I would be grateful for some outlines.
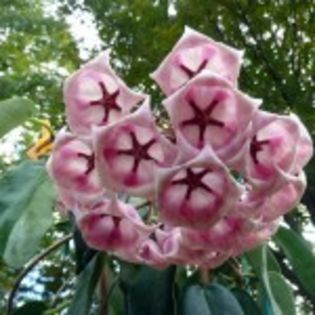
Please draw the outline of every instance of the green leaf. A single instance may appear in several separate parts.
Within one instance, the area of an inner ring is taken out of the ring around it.
[[[73,239],[75,247],[75,251],[76,269],[76,274],[78,274],[82,271],[97,252],[96,250],[90,248],[86,243],[82,237],[82,235],[80,231],[76,226],[75,229]]]
[[[76,290],[71,304],[68,311],[67,315],[84,315],[89,314],[94,292],[103,267],[104,267],[104,260],[102,254],[98,253],[98,254],[94,256],[92,260],[87,264],[86,268],[82,271],[78,277],[77,281]]]
[[[236,288],[232,290],[233,295],[234,294],[242,308],[245,315],[251,315],[255,314],[256,315],[260,315],[262,314],[257,303],[256,302],[245,290],[241,290],[241,289]]]
[[[34,103],[29,100],[25,98],[10,98],[12,99],[5,100],[0,102],[0,113],[1,111],[0,119],[0,137],[1,137],[8,132],[21,124],[34,113]]]
[[[42,237],[53,222],[52,215],[52,210],[55,197],[55,193],[47,174],[43,163],[25,161],[5,174],[0,181],[0,249],[6,262],[13,267],[20,267],[35,254],[39,246]]]
[[[221,285],[217,284],[212,284],[205,287],[197,284],[193,284],[195,285],[188,286],[185,292],[184,297],[182,303],[182,313],[185,315],[227,315],[231,314],[236,315],[242,315],[244,314],[240,305],[237,300],[231,292],[227,289]]]
[[[270,290],[269,294],[271,293],[273,297],[280,309],[283,315],[294,315],[296,314],[295,310],[294,299],[293,293],[291,288],[287,283],[285,279],[282,275],[278,273],[273,271],[269,271],[268,274],[268,278]]]
[[[289,229],[282,227],[280,227],[277,233],[274,237],[274,239],[277,244],[284,252],[286,256],[290,262],[294,271],[303,284],[305,288],[310,294],[314,295],[315,289],[315,256],[310,245],[300,236],[295,232]]]
[[[206,299],[205,292],[204,288],[202,286],[198,285],[194,284],[196,285],[189,286],[186,291],[183,298],[183,304],[182,309],[183,315],[210,315],[212,314],[209,309],[209,306]]]
[[[234,296],[229,290],[221,285],[217,284],[211,284],[206,288],[205,293],[207,302],[212,315],[227,315],[231,314],[236,315],[242,315],[244,314],[242,309],[236,298]]]
[[[121,282],[120,284],[125,296],[125,308],[127,311],[126,315],[174,315],[174,300],[173,298],[174,280],[176,268],[173,266],[161,271],[145,266],[136,266],[124,263],[120,266],[122,267],[121,276]]]
[[[268,256],[267,247],[264,245],[251,251],[246,255],[263,284],[263,307],[266,313],[280,315],[295,314],[295,310],[292,292],[289,286],[285,281],[281,274],[276,271],[279,268],[274,259],[268,260]],[[279,287],[281,287],[281,291],[277,291]],[[289,308],[291,310],[289,314],[288,312]],[[271,265],[268,264],[271,260]]]
[[[261,276],[261,272],[262,254],[262,250],[263,246],[260,246],[246,253],[246,257],[249,261],[253,268],[256,272],[258,276]],[[275,271],[281,273],[281,269],[275,257],[268,247],[266,247],[267,261],[268,270],[271,271]]]
[[[13,312],[13,315],[31,315],[29,314],[43,315],[45,312],[47,308],[47,307],[43,302],[37,301],[31,301],[33,302],[29,302],[18,308],[18,309]]]
[[[124,296],[121,288],[119,285],[119,278],[118,274],[114,273],[112,269],[113,265],[111,269],[108,265],[108,267],[106,270],[106,274],[108,290],[107,297],[108,314],[111,315],[117,315],[125,313],[123,309],[124,305]]]

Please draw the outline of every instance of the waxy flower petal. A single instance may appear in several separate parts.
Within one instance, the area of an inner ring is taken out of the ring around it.
[[[166,169],[160,171],[157,180],[157,201],[161,220],[171,226],[183,226],[204,229],[208,229],[227,213],[233,209],[241,194],[241,186],[232,178],[224,164],[218,159],[210,147],[205,147],[197,157],[181,165]],[[228,194],[229,198],[224,197]]]
[[[186,26],[184,33],[169,54],[151,76],[157,83],[165,94],[170,95],[200,72],[205,69],[211,70],[229,81],[234,85],[236,85],[242,61],[243,52],[214,41],[208,37]]]
[[[246,219],[232,214],[219,220],[216,224],[209,229],[204,231],[194,229],[182,228],[182,234],[183,242],[191,248],[196,249],[205,249],[209,251],[219,251],[228,252],[232,248],[237,245],[245,234],[250,232],[252,228],[250,223],[248,223]]]
[[[206,145],[210,145],[219,157],[226,163],[234,158],[235,156],[245,144],[251,120],[261,102],[260,100],[251,98],[231,86],[228,82],[217,75],[208,71],[203,71],[186,85],[168,98],[163,102],[169,114],[174,129],[179,133],[193,146],[200,149]]]
[[[103,200],[88,211],[77,213],[77,220],[83,236],[88,245],[99,250],[110,251],[114,253],[120,253],[120,251],[127,251],[131,259],[129,248],[136,248],[140,244],[141,240],[145,239],[152,230],[152,228],[146,226],[141,220],[135,208],[128,204],[125,204],[115,199],[113,200]]]
[[[68,191],[68,193],[75,197],[75,195],[83,197],[82,199],[96,198],[104,193],[104,189],[101,184],[97,173],[95,169],[95,156],[90,141],[86,139],[80,139],[68,132],[62,130],[57,136],[54,145],[52,154],[47,165],[49,173],[59,187]]]
[[[253,120],[253,125],[252,133],[245,158],[246,168],[245,174],[248,181],[257,189],[262,190],[268,193],[272,190],[275,191],[287,183],[286,172],[288,175],[299,173],[312,156],[313,151],[311,139],[305,128],[297,118],[292,116],[282,116],[261,111],[258,111]]]
[[[123,116],[129,113],[131,108],[141,101],[145,96],[131,91],[121,79],[114,72],[109,63],[109,50],[101,54],[89,62],[67,79],[64,85],[64,99],[66,106],[67,120],[71,130],[75,133],[81,135],[89,135],[92,126],[98,126],[107,125],[118,120]]]
[[[180,264],[184,262],[183,256],[181,250],[181,232],[179,228],[175,228],[168,231],[163,231],[158,229],[154,231],[150,238],[146,240],[141,244],[140,251],[140,255],[144,263],[148,264],[161,269],[166,267],[172,264]]]
[[[270,222],[276,219],[285,214],[294,208],[298,204],[302,197],[304,193],[306,186],[306,178],[304,172],[302,172],[297,176],[291,176],[290,180],[283,187],[268,198],[266,200],[259,210],[261,217],[264,222]]]
[[[96,153],[96,161],[99,172],[105,186],[112,190],[125,192],[135,196],[152,197],[154,193],[154,179],[157,168],[171,165],[176,157],[177,151],[174,145],[167,140],[158,130],[155,125],[149,106],[149,99],[137,111],[119,122],[106,127],[96,129],[94,133],[94,141]]]
[[[248,251],[260,245],[265,241],[267,241],[270,237],[276,233],[279,223],[277,220],[269,223],[261,224],[259,225],[249,233],[244,235],[242,240],[238,245],[238,246],[233,247],[233,250],[231,254],[233,256],[237,256],[241,254],[246,251]]]

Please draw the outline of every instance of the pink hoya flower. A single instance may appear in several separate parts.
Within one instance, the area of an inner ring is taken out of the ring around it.
[[[168,166],[172,164],[176,156],[177,151],[174,145],[165,138],[158,130],[155,125],[149,106],[149,99],[135,112],[116,123],[106,127],[95,129],[93,136],[96,153],[96,164],[103,182],[106,187],[113,190],[125,192],[137,196],[148,197],[152,197],[154,193],[154,178],[158,168]]]
[[[82,212],[78,211],[75,212],[81,232],[88,245],[99,250],[108,251],[115,253],[119,255],[123,255],[126,260],[133,261],[138,261],[137,254],[137,249],[142,239],[144,239],[152,232],[152,228],[145,225],[142,221],[136,209],[129,204],[126,204],[114,198],[111,200],[103,200],[95,205],[87,211]]]
[[[179,133],[193,146],[200,149],[206,145],[210,145],[219,157],[226,163],[233,160],[247,140],[247,136],[252,118],[261,102],[260,100],[251,98],[237,90],[221,77],[209,71],[203,71],[191,80],[182,88],[165,100],[163,103],[169,114],[174,129]]]
[[[242,190],[241,186],[232,178],[227,168],[217,157],[210,147],[205,147],[196,157],[180,165],[176,165],[170,168],[160,170],[157,180],[157,201],[161,220],[172,226],[184,226],[202,229],[207,229],[214,225],[219,219],[234,208]],[[228,194],[229,198],[224,197]]]
[[[182,254],[181,237],[181,232],[179,228],[175,228],[164,231],[160,229],[156,229],[150,238],[146,239],[141,245],[139,253],[144,263],[151,265],[157,268],[162,269],[172,264],[178,264],[183,263],[184,259]]]
[[[62,195],[68,204],[73,204],[73,199],[78,199],[82,201],[96,198],[104,193],[104,189],[99,180],[98,174],[95,168],[95,156],[89,139],[80,139],[68,132],[62,130],[57,136],[54,144],[53,151],[47,165],[49,173],[56,183],[62,192]]]
[[[254,206],[250,207],[250,205],[244,203],[240,205],[240,211],[246,209],[243,214],[256,218],[260,218],[264,222],[270,222],[276,219],[285,214],[292,209],[298,204],[304,193],[306,186],[306,178],[304,172],[300,172],[297,176],[293,175],[289,176],[287,174],[287,182],[280,189],[276,191],[272,194],[264,197],[262,201],[260,195],[258,198],[259,203]],[[256,197],[258,196],[254,196],[252,200]]]
[[[221,219],[213,226],[209,230],[201,231],[197,229],[192,229],[186,228],[182,229],[182,233],[183,241],[193,249],[204,249],[210,251],[219,251],[228,252],[239,243],[244,235],[252,230],[252,224],[244,218],[236,216],[235,214],[231,214],[226,216]]]
[[[310,135],[300,121],[296,116],[283,116],[261,111],[258,111],[253,120],[252,135],[251,135],[245,159],[245,171],[247,179],[253,185],[260,190],[270,191],[279,189],[286,184],[290,175],[298,174],[310,159],[313,153],[312,141]]]
[[[109,50],[102,53],[94,59],[89,62],[67,79],[64,85],[64,99],[66,106],[67,120],[71,130],[78,135],[88,135],[91,130],[91,126],[107,125],[118,120],[122,116],[130,112],[130,109],[142,100],[144,96],[130,90],[125,84],[114,72],[109,63]]]
[[[243,52],[230,47],[218,42],[214,41],[208,37],[186,26],[184,33],[170,53],[164,60],[158,68],[151,76],[157,83],[166,95],[170,95],[204,69],[210,70],[218,74],[235,86],[237,84],[237,80],[242,62]]]
[[[279,220],[278,220],[268,223],[258,224],[255,229],[254,229],[248,233],[243,235],[243,237],[242,241],[232,248],[232,252],[229,254],[234,257],[235,257],[258,246],[262,243],[267,240],[273,235],[274,235],[277,230],[279,224]]]
[[[176,136],[176,143],[171,142],[155,124],[155,120],[150,109],[150,98],[133,92],[117,76],[109,65],[109,53],[103,53],[85,65],[66,81],[64,89],[67,119],[73,134],[63,131],[57,136],[53,151],[48,163],[49,173],[56,183],[61,202],[73,212],[84,239],[90,247],[111,253],[126,261],[147,264],[157,268],[164,268],[172,264],[190,264],[206,268],[216,268],[227,260],[257,246],[276,232],[280,217],[296,206],[304,193],[306,181],[303,169],[313,154],[313,146],[311,137],[302,123],[295,115],[279,115],[258,110],[261,102],[237,90],[237,81],[243,53],[217,42],[187,27],[182,37],[152,76],[167,96],[163,103],[169,115],[171,128]],[[128,196],[146,198],[153,210],[144,223],[135,207],[119,200]],[[137,110],[131,111],[142,99],[143,103]]]

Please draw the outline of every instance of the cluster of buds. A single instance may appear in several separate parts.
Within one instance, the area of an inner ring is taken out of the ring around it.
[[[258,245],[275,232],[280,218],[298,203],[305,189],[306,183],[303,168],[312,156],[312,140],[305,127],[295,115],[280,115],[260,110],[261,100],[250,97],[238,89],[237,82],[243,56],[243,52],[214,41],[188,27],[167,57],[151,76],[167,96],[162,103],[168,114],[171,133],[158,126],[150,108],[150,96],[133,91],[116,75],[109,63],[109,53],[105,52],[89,62],[67,79],[64,86],[64,95],[67,119],[70,131],[62,130],[55,140],[53,151],[48,163],[49,173],[56,183],[62,202],[73,212],[78,226],[87,244],[95,249],[108,252],[127,261],[163,268],[171,264],[190,264],[208,268],[215,268],[226,260]],[[145,202],[148,212],[142,217],[134,201]]]

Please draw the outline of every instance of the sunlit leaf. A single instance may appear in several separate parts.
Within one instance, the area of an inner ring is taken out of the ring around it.
[[[283,251],[290,262],[294,271],[303,284],[305,288],[311,295],[315,295],[315,258],[314,249],[300,236],[295,232],[291,230],[284,227],[280,227],[277,233],[273,238]]]
[[[1,137],[8,132],[21,124],[33,114],[35,108],[34,103],[29,100],[25,98],[11,98],[11,99],[0,101],[0,137]]]
[[[263,285],[263,291],[262,289],[263,299],[263,307],[264,311],[271,315],[280,315],[295,314],[295,310],[294,306],[292,290],[278,271],[278,266],[273,259],[267,257],[273,254],[268,254],[266,244],[251,251],[246,255],[260,279]],[[290,311],[288,314],[288,309]],[[281,290],[279,291],[279,287]]]
[[[38,249],[39,243],[43,235],[52,224],[52,212],[55,196],[53,186],[48,177],[43,163],[34,163],[26,161],[9,171],[0,179],[0,252],[3,253],[5,261],[13,267],[20,267],[35,254]]]

